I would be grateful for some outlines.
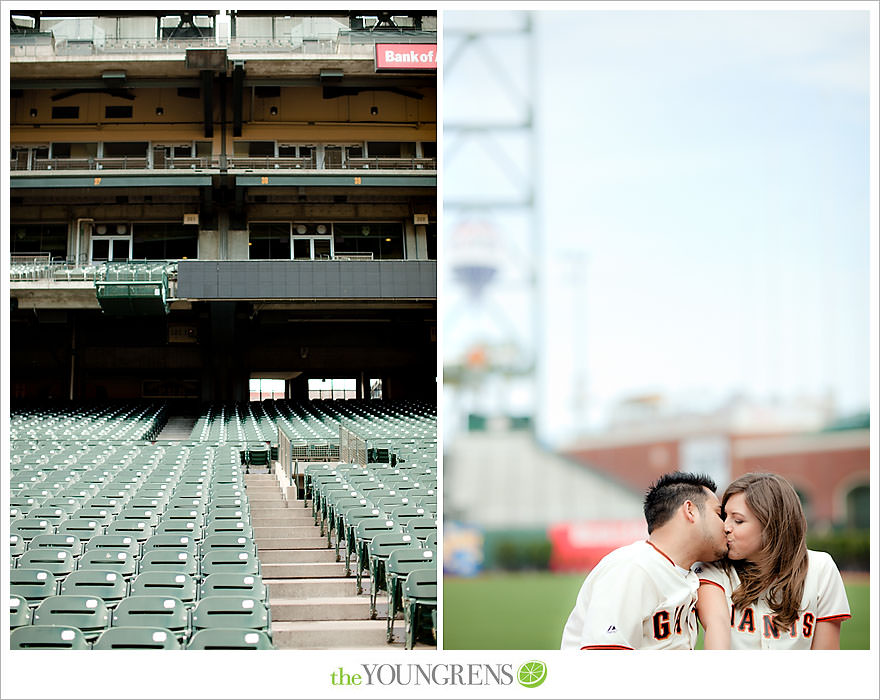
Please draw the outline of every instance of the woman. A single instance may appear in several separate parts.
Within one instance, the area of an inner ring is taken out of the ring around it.
[[[806,522],[798,496],[788,481],[778,475],[766,473],[749,473],[732,482],[722,497],[722,509],[729,550],[726,558],[714,564],[700,565],[695,569],[700,579],[697,612],[705,631],[704,649],[839,649],[840,624],[850,613],[843,582],[834,561],[827,553],[807,550],[805,540]]]

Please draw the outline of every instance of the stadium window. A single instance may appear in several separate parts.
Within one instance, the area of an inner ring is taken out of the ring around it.
[[[114,118],[131,118],[133,115],[133,107],[130,105],[105,105],[105,118],[109,119]]]
[[[38,223],[34,224],[13,224],[10,240],[12,254],[50,253],[53,258],[66,258],[68,226],[63,223]]]
[[[175,222],[138,222],[133,225],[133,236],[132,255],[134,259],[165,260],[198,259],[198,227]]]
[[[375,141],[373,142],[367,142],[367,155],[370,157],[401,158],[411,158],[415,157],[415,142],[383,142]]]
[[[148,142],[105,142],[103,145],[103,157],[139,157],[143,158],[147,156]]]
[[[97,157],[98,147],[98,142],[76,142],[72,143],[64,142],[55,142],[51,144],[51,158],[70,158],[85,159]]]
[[[403,227],[400,223],[386,222],[374,222],[354,223],[334,223],[334,249],[337,255],[347,253],[372,254],[373,260],[397,260],[404,259],[404,238]]]
[[[285,382],[283,379],[251,378],[249,381],[249,389],[250,401],[261,401],[265,399],[285,399]]]
[[[90,256],[90,262],[100,262],[118,260],[127,260],[131,258],[131,225],[127,223],[114,223],[100,222],[94,224],[91,237]]]
[[[421,147],[422,157],[427,158],[436,158],[437,153],[436,146],[436,142],[421,142]]]
[[[289,222],[251,222],[249,226],[249,259],[255,260],[260,259],[291,259],[291,230]]]
[[[370,391],[370,399],[375,399],[379,400],[382,399],[382,379],[369,379]]]
[[[309,378],[308,383],[309,400],[319,399],[348,400],[357,398],[357,392],[356,379],[352,378]]]
[[[79,119],[79,106],[54,106],[52,109],[52,119]]]

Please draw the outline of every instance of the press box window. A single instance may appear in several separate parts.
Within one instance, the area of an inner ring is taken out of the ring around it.
[[[79,119],[79,106],[54,106],[52,109],[52,119]]]
[[[133,225],[133,259],[164,260],[197,259],[198,255],[198,226],[188,225],[175,222],[138,222]]]
[[[131,118],[133,114],[133,108],[129,105],[107,105],[105,108],[105,118],[109,119],[122,118]]]
[[[286,222],[279,223],[251,223],[249,227],[249,259],[291,259],[290,238],[290,223]]]

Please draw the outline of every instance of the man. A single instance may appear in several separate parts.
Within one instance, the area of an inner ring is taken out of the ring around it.
[[[649,535],[647,540],[622,547],[605,556],[584,581],[563,633],[561,649],[694,649],[697,637],[695,608],[699,579],[690,568],[697,561],[712,562],[728,553],[720,502],[714,492],[717,487],[708,476],[676,472],[661,477],[645,494],[644,511]]]

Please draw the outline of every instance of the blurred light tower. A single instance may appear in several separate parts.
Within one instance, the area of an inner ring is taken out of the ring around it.
[[[541,333],[538,275],[544,253],[536,207],[536,183],[538,179],[538,156],[534,123],[537,68],[533,35],[533,18],[530,12],[449,12],[444,14],[444,157],[443,164],[444,256],[445,278],[444,343],[444,393],[448,411],[452,392],[484,399],[490,392],[499,411],[521,404],[518,412],[532,417],[538,404],[537,370]]]

